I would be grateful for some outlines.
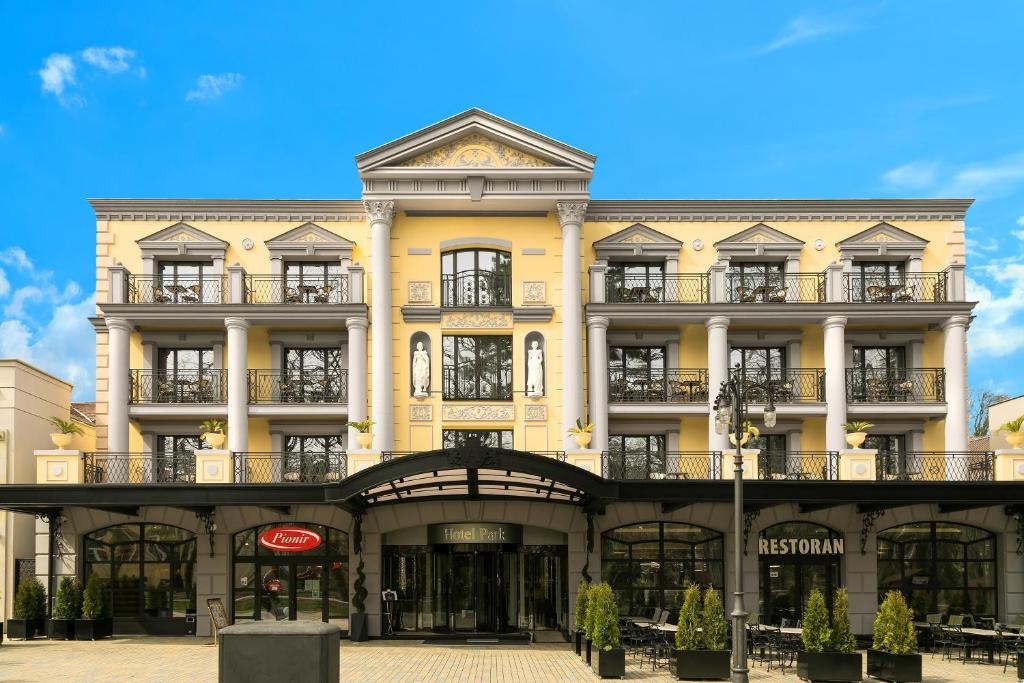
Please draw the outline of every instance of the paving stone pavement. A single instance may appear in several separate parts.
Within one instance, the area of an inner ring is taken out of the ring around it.
[[[566,644],[538,644],[523,646],[464,647],[425,645],[417,641],[374,641],[358,644],[342,643],[342,681],[416,683],[451,681],[461,683],[558,683],[599,680]],[[60,681],[118,683],[122,681],[144,681],[154,683],[194,682],[216,682],[217,652],[208,639],[136,637],[93,642],[31,641],[5,641],[0,648],[0,681],[7,683],[28,683]],[[967,681],[974,683],[1016,683],[1011,670],[1004,674],[1001,666],[943,661],[924,654],[925,681],[936,683]],[[794,671],[768,673],[761,665],[752,665],[750,680],[757,683],[798,682]],[[666,671],[639,670],[632,662],[627,665],[627,679],[660,683],[673,679]]]

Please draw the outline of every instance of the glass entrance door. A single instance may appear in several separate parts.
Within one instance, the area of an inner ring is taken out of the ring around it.
[[[768,560],[764,560],[762,581],[764,601],[764,623],[778,625],[784,621],[794,624],[802,619],[811,592],[816,589],[823,592],[829,611],[832,607],[832,595],[837,584],[838,563],[831,561],[792,562]]]
[[[293,612],[291,605],[292,588],[290,567],[286,564],[262,565],[261,584],[260,620],[285,620],[290,619]]]
[[[495,605],[501,584],[497,567],[498,553],[493,551],[473,551],[469,552],[453,552],[451,556],[450,609],[450,626],[452,630],[462,632],[497,632],[495,617]]]

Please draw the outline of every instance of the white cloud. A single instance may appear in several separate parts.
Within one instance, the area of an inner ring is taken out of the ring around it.
[[[201,100],[210,100],[220,98],[223,94],[240,86],[244,78],[241,74],[229,72],[220,74],[201,74],[197,79],[195,88],[187,93],[185,97],[186,101]]]
[[[846,32],[853,29],[853,25],[847,20],[804,14],[791,20],[783,27],[772,41],[756,50],[756,54],[765,54],[820,38],[827,35]]]
[[[10,290],[10,283],[4,271],[0,268],[0,298],[5,298],[9,294]]]
[[[889,170],[883,174],[882,178],[885,183],[894,187],[912,189],[922,189],[931,187],[936,182],[939,166],[937,162],[914,161]]]
[[[1024,216],[1019,216],[1015,223],[1019,226],[1024,226]]]
[[[15,246],[0,251],[0,262],[9,265],[14,265],[20,270],[33,270],[34,266],[24,250],[22,248]]]
[[[118,46],[111,47],[87,47],[81,54],[83,61],[108,73],[117,74],[129,70],[136,55],[134,50]]]
[[[43,91],[53,93],[62,106],[70,107],[82,104],[83,100],[79,97],[65,92],[67,86],[76,83],[75,75],[76,67],[74,60],[70,55],[62,53],[53,53],[44,60],[44,66],[38,71]]]
[[[1004,195],[1024,186],[1024,152],[1018,152],[995,160],[972,162],[956,167],[934,161],[914,161],[886,171],[882,176],[882,181],[893,188],[912,189],[932,196],[988,198]]]
[[[1021,315],[1024,311],[1024,267],[1015,256],[1007,262],[994,262],[980,267],[979,271],[991,279],[991,287],[971,277],[967,277],[967,299],[979,302],[974,310],[975,317],[970,328],[970,351],[973,356],[1005,357],[1024,348],[1024,323]]]

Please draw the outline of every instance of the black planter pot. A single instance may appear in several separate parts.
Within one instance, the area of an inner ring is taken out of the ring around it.
[[[601,678],[623,678],[625,675],[625,650],[620,647],[609,650],[602,650],[599,648],[594,648],[594,653],[593,660],[591,664],[593,671]]]
[[[47,637],[51,639],[66,640],[74,640],[74,624],[75,620],[71,619],[49,619],[46,623],[46,627]]]
[[[1024,680],[1024,659],[1018,656],[1017,667],[1017,676],[1018,680]]]
[[[730,680],[731,651],[726,650],[674,650],[677,680]]]
[[[74,620],[74,634],[76,640],[94,640],[111,637],[113,628],[113,620],[109,617],[96,619],[78,619]]]
[[[583,634],[579,632],[575,632],[575,651],[578,656],[582,656],[582,652]]]
[[[366,613],[357,612],[349,615],[349,640],[353,642],[362,642],[367,641],[369,637],[368,632],[368,621]]]
[[[920,683],[922,679],[922,658],[920,654],[898,655],[872,649],[868,649],[867,664],[867,672],[869,676],[893,683]]]
[[[863,656],[859,653],[850,654],[831,652],[814,653],[810,652],[799,652],[797,662],[797,676],[803,680],[838,683],[860,683],[863,678]]]
[[[40,620],[11,619],[6,622],[8,639],[22,639],[27,640],[43,634],[44,630],[44,622]]]
[[[585,639],[585,659],[587,664],[592,664],[592,641],[589,639]]]

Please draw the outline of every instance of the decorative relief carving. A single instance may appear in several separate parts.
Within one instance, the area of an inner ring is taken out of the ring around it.
[[[879,243],[886,242],[892,242],[899,241],[895,237],[889,234],[885,233],[879,233],[864,240],[866,242],[875,242]]]
[[[482,312],[461,312],[441,313],[441,328],[464,329],[508,329],[513,327],[513,313],[480,311]]]
[[[399,164],[404,167],[483,168],[536,167],[554,167],[551,163],[488,138],[478,133],[473,133]]]
[[[547,406],[543,404],[527,404],[525,407],[525,421],[547,421]]]
[[[165,241],[174,242],[194,242],[199,240],[195,236],[185,231],[180,231],[166,238]]]
[[[409,420],[412,422],[429,422],[433,420],[432,411],[432,405],[428,404],[420,404],[416,405],[411,405],[409,411]]]
[[[586,201],[565,201],[556,203],[556,207],[560,222],[563,226],[567,223],[572,223],[581,224],[585,217],[588,204]]]
[[[295,238],[294,237],[294,241],[301,242],[322,242],[326,241],[323,237],[313,232],[308,232],[304,234]]]
[[[368,218],[370,222],[375,222],[382,221],[390,224],[394,218],[395,202],[392,200],[364,200],[363,203]]]
[[[743,240],[744,243],[775,243],[777,240],[763,233],[754,234]]]
[[[542,281],[529,281],[523,283],[523,304],[542,304],[546,302],[546,282]]]
[[[639,233],[634,234],[621,240],[621,243],[651,243],[655,241],[654,239],[646,235]]]
[[[412,281],[408,283],[407,300],[409,304],[429,304],[432,300],[432,283],[429,281]]]
[[[474,404],[458,405],[447,404],[442,406],[442,419],[448,421],[514,421],[514,405],[478,405]]]

